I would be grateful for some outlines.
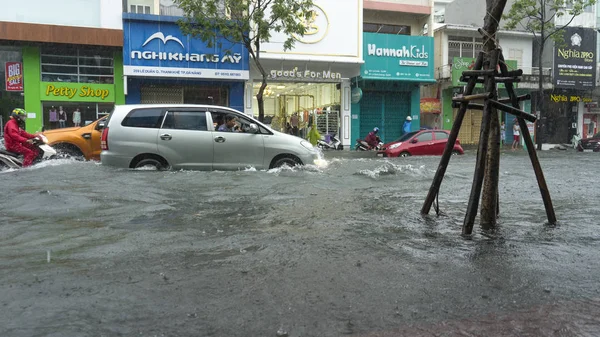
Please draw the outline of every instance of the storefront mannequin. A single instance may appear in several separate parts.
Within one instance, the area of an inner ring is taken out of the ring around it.
[[[52,106],[49,111],[49,118],[50,128],[56,128],[58,120],[58,116],[56,108],[53,106]]]
[[[81,123],[81,113],[78,107],[73,113],[72,117],[72,121],[73,121],[75,127],[79,127]]]
[[[62,106],[59,106],[58,116],[59,128],[64,128],[66,127],[67,115]]]

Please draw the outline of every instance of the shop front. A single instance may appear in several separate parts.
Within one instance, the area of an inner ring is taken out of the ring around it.
[[[207,104],[225,106],[244,111],[244,97],[245,83],[249,77],[248,53],[242,45],[230,43],[224,39],[217,41],[213,47],[209,47],[202,41],[183,34],[180,30],[175,18],[161,17],[151,15],[124,13],[124,46],[123,50],[124,66],[124,74],[126,78],[126,103],[131,104],[157,104],[161,103],[176,104]]]
[[[277,62],[281,65],[279,69],[268,69],[268,85],[263,95],[265,102],[265,122],[278,131],[285,132],[304,137],[313,121],[321,135],[325,138],[332,136],[339,136],[342,131],[342,93],[341,86],[344,78],[348,78],[355,72],[351,68],[349,73],[347,68],[335,66],[328,66],[322,63],[300,62],[285,62]],[[253,84],[253,92],[258,92],[261,82],[257,79]],[[258,104],[253,104],[253,115],[258,116]]]
[[[452,106],[452,98],[464,94],[464,87],[467,83],[460,80],[463,71],[472,69],[475,62],[475,58],[465,57],[454,57],[452,61],[452,70],[451,77],[452,83],[451,87],[441,91],[441,108],[442,112],[441,117],[442,123],[442,127],[447,130],[451,129],[459,109]],[[458,138],[462,144],[478,144],[479,140],[482,120],[482,111],[469,109],[465,113]],[[512,115],[506,114],[501,114],[500,119],[505,122],[506,128],[506,132],[505,136],[507,140],[512,139],[512,131],[513,119]],[[509,70],[515,70],[519,68],[516,60],[505,60]],[[507,93],[503,84],[498,84],[499,97],[507,97]],[[530,89],[519,89],[516,83],[515,89],[516,95],[521,95],[530,93]],[[521,102],[521,108],[523,111],[530,112],[530,101]],[[483,84],[477,84],[473,93],[483,93]],[[482,101],[477,103],[484,103]]]
[[[28,132],[37,132],[43,130],[86,125],[111,112],[115,104],[124,104],[121,50],[116,48],[57,45],[48,45],[23,47],[23,60],[24,82],[23,88],[24,106],[28,113],[27,126]]]
[[[433,127],[422,123],[420,103],[420,85],[427,83],[435,83],[433,67],[433,37],[397,35],[379,33],[363,33],[363,54],[365,62],[361,68],[361,75],[353,80],[352,133],[357,138],[363,138],[375,127],[380,128],[380,136],[385,143],[394,140],[403,135],[403,124],[408,116],[412,117],[411,130],[417,130],[421,127]],[[434,112],[429,110],[424,112],[426,123],[430,122],[428,113]]]
[[[346,149],[351,145],[350,98],[350,79],[358,76],[362,60],[361,49],[362,19],[362,0],[346,0],[344,6],[340,6],[333,1],[315,0],[312,8],[314,15],[304,22],[306,29],[306,35],[296,37],[293,49],[287,51],[283,50],[281,41],[287,40],[283,34],[273,32],[271,42],[263,44],[261,54],[261,63],[268,75],[267,81],[268,85],[263,95],[265,103],[265,121],[274,129],[304,137],[310,125],[315,124],[323,139],[327,140],[332,136],[339,138]],[[251,68],[251,82],[248,86],[245,107],[247,113],[258,116],[258,104],[256,98],[263,77],[256,67]]]

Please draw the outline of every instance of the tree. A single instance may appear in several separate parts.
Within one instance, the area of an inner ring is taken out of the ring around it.
[[[179,21],[179,26],[183,32],[203,41],[210,47],[214,46],[220,37],[232,43],[242,44],[246,47],[262,77],[262,83],[256,96],[258,103],[260,121],[264,120],[264,103],[263,94],[267,84],[268,75],[261,63],[261,44],[270,41],[272,32],[283,33],[286,39],[283,44],[285,51],[292,49],[295,42],[295,36],[304,36],[306,27],[313,20],[312,0],[173,0],[184,12],[184,19]]]
[[[540,119],[544,106],[544,101],[542,63],[542,59],[545,45],[548,40],[552,39],[559,44],[563,42],[563,31],[573,20],[576,17],[582,13],[586,7],[595,5],[596,0],[515,0],[509,12],[504,17],[507,21],[505,27],[508,29],[514,29],[518,26],[522,27],[533,34],[536,42],[539,46],[538,65],[539,76],[538,83],[537,109],[540,113]],[[543,123],[540,121],[538,129],[537,144],[537,149],[541,151],[542,145]],[[557,25],[554,20],[565,15],[568,20],[564,25]]]

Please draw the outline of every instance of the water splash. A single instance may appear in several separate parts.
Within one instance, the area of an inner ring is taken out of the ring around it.
[[[402,165],[398,165],[388,161],[382,165],[374,169],[366,169],[358,171],[355,175],[363,175],[375,179],[379,178],[382,176],[395,175],[406,174],[414,176],[426,176],[430,171],[423,165],[416,167],[410,164]]]

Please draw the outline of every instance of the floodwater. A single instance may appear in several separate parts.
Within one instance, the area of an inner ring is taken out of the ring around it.
[[[3,198],[0,225],[0,336],[459,336],[600,336],[600,190],[597,185],[599,155],[569,151],[539,153],[560,223],[556,226],[545,225],[545,210],[525,151],[502,153],[500,185],[501,215],[496,232],[484,232],[476,225],[473,237],[465,238],[460,235],[475,164],[475,152],[452,157],[439,197],[441,215],[420,216],[420,210],[440,157],[377,159],[363,153],[327,153],[329,167],[259,171],[251,169],[235,172],[166,172],[119,170],[91,162],[53,161],[18,171],[0,173]]]

